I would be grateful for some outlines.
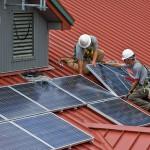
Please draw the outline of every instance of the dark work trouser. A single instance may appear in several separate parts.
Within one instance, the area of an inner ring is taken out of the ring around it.
[[[128,96],[128,99],[132,100],[135,104],[140,105],[143,109],[148,110],[150,110],[150,101],[146,101],[146,100],[148,97],[148,95],[149,91],[143,86],[138,86],[133,92],[133,93]]]

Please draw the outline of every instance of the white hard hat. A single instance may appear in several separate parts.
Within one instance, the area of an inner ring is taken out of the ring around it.
[[[85,48],[89,47],[91,43],[91,37],[89,35],[85,34],[84,34],[80,36],[78,41],[80,46],[80,47]]]
[[[130,49],[125,49],[122,53],[122,60],[128,59],[129,58],[135,55],[134,52]]]

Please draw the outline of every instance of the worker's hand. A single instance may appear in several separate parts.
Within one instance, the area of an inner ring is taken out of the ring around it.
[[[128,93],[125,98],[128,99],[128,98],[131,93]]]
[[[96,62],[94,61],[92,61],[92,64],[95,68],[96,66]]]
[[[103,63],[106,65],[110,65],[110,66],[114,63],[111,61],[107,61]]]
[[[129,95],[133,93],[133,90],[130,90],[126,96],[127,100],[129,96]]]
[[[108,63],[104,61],[100,61],[99,63],[104,65]]]

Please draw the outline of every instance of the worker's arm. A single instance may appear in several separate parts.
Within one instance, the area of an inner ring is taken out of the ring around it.
[[[78,60],[78,68],[79,74],[83,74],[83,61],[82,60]]]
[[[97,50],[95,50],[93,56],[92,65],[96,66],[97,53]]]
[[[126,97],[128,98],[129,95],[132,94],[136,87],[139,83],[139,80],[135,80],[132,84],[131,88],[128,93]]]
[[[139,79],[136,79],[132,84],[131,89],[129,91],[130,95],[131,94],[139,83]]]
[[[105,64],[110,65],[116,67],[124,67],[126,65],[124,64],[119,63],[115,62],[112,62],[108,61],[110,62],[105,62]]]

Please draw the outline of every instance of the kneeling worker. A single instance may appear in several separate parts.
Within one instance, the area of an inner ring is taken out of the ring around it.
[[[117,67],[125,67],[131,70],[131,74],[134,80],[129,91],[128,95],[128,99],[132,100],[135,103],[139,105],[145,109],[148,110],[150,110],[150,100],[149,102],[145,100],[149,97],[149,93],[148,76],[148,72],[145,66],[138,61],[135,56],[135,53],[130,49],[125,49],[122,53],[122,59],[124,62],[124,64],[115,63],[113,64],[109,64]],[[110,63],[106,63],[108,64]]]
[[[86,64],[90,64],[90,63],[96,66],[96,62],[100,62],[103,61],[104,55],[104,51],[99,49],[98,48],[98,42],[95,36],[84,34],[80,36],[77,43],[76,44],[74,48],[74,55],[72,59],[68,58],[62,58],[61,61],[64,61],[67,65],[76,70],[78,70],[79,74],[88,73],[88,70],[86,68]]]

